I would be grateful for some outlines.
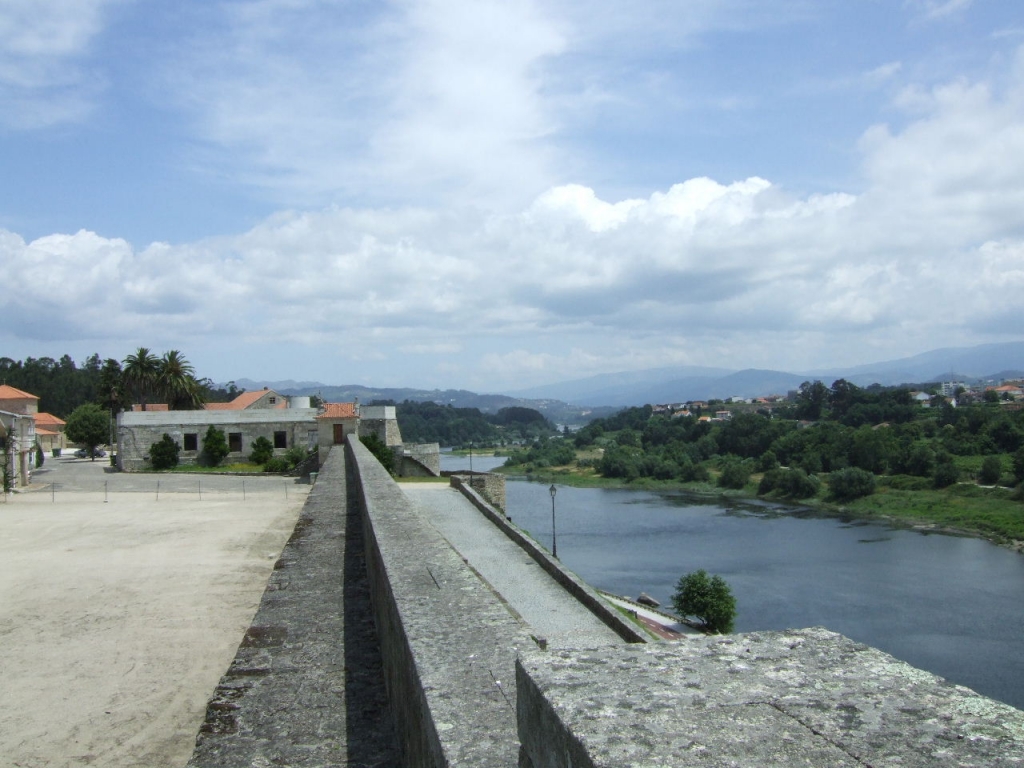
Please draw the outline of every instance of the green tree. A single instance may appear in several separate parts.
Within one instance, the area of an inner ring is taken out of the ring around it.
[[[812,382],[803,382],[799,388],[796,400],[796,414],[799,419],[817,420],[822,417],[824,408],[828,401],[831,391],[819,380]]]
[[[784,498],[800,499],[813,497],[818,493],[820,483],[817,478],[798,468],[783,469],[778,468],[766,472],[759,484],[757,494],[764,495],[771,493]]]
[[[273,457],[274,449],[273,445],[269,439],[263,436],[259,436],[252,442],[252,450],[249,458],[252,463],[259,465],[263,465]]]
[[[97,394],[96,399],[97,403],[107,409],[114,415],[131,407],[131,398],[125,387],[125,382],[121,363],[115,359],[108,359],[103,362],[98,374]]]
[[[736,613],[736,601],[727,583],[719,576],[710,576],[702,569],[679,578],[676,591],[672,598],[673,604],[678,614],[684,617],[696,617],[708,632],[728,633],[733,630]]]
[[[719,487],[734,489],[742,489],[748,481],[750,476],[750,470],[746,463],[733,457],[731,457],[724,462],[721,473],[718,478],[717,483]]]
[[[388,472],[389,474],[394,475],[394,454],[381,438],[375,433],[369,433],[371,434],[360,437],[360,441],[366,446]]]
[[[182,355],[179,350],[170,350],[160,358],[155,376],[155,386],[172,410],[194,410],[202,408],[204,400],[201,387],[194,376],[194,368]]]
[[[202,462],[208,466],[218,466],[229,453],[229,449],[226,438],[225,433],[216,427],[212,425],[208,428],[203,439]]]
[[[152,392],[156,384],[161,361],[145,347],[139,347],[136,352],[127,356],[123,366],[123,377],[126,390],[141,404],[142,410],[146,411],[147,398]]]
[[[153,444],[150,449],[150,459],[152,467],[157,470],[168,469],[178,465],[179,459],[180,445],[171,438],[169,434],[164,433],[161,440]]]
[[[1018,483],[1024,483],[1024,448],[1021,448],[1014,453],[1012,458],[1013,474]]]
[[[831,472],[828,478],[829,488],[832,498],[838,501],[849,501],[875,493],[875,478],[873,474],[862,469],[856,468],[847,468]]]
[[[65,433],[69,440],[86,448],[91,457],[95,461],[95,453],[98,446],[106,442],[110,427],[110,417],[107,411],[94,403],[86,403],[75,409],[69,416],[66,423]]]
[[[984,458],[979,472],[979,483],[985,485],[994,485],[998,483],[1002,474],[1002,462],[999,456],[995,455],[991,455]]]
[[[938,489],[945,488],[958,482],[959,478],[959,472],[953,460],[952,456],[946,453],[941,453],[936,458],[935,467],[933,475],[933,486]]]

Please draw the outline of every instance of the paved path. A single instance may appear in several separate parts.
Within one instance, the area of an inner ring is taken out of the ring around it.
[[[523,550],[499,531],[458,490],[436,483],[405,483],[400,486],[414,504],[452,545],[530,627],[535,635],[546,638],[553,647],[582,647],[623,643],[622,639],[562,588]]]
[[[665,640],[677,640],[687,635],[699,636],[703,633],[667,613],[647,607],[633,601],[604,592],[600,592],[603,598],[613,604],[631,611],[639,622],[643,624],[655,636]]]

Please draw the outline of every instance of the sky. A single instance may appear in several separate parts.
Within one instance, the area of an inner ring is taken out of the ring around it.
[[[1024,339],[1024,5],[1017,0],[328,0],[1,0],[0,5],[0,259],[6,279],[0,298],[0,357],[124,357],[140,347],[181,350],[202,377],[504,392],[611,372],[689,365],[803,371],[888,360],[934,349]]]

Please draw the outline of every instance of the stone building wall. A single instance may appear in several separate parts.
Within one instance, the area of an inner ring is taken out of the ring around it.
[[[374,433],[389,446],[401,445],[403,441],[398,425],[395,406],[359,406],[359,413],[360,423],[358,436],[363,437]]]
[[[283,455],[288,448],[298,445],[304,448],[316,448],[318,440],[317,410],[313,408],[287,409],[268,409],[237,411],[216,410],[136,412],[124,412],[118,415],[117,444],[118,467],[127,471],[147,468],[150,447],[166,433],[182,447],[178,460],[183,464],[195,463],[202,451],[202,441],[209,427],[214,426],[223,431],[231,444],[231,435],[240,435],[240,449],[231,451],[224,461],[245,460],[251,452],[253,442],[262,435],[274,444],[278,433],[284,433],[284,445],[275,445],[274,455]],[[195,450],[185,450],[194,438]]]

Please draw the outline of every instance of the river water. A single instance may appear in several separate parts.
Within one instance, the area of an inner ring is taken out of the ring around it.
[[[558,487],[555,501],[558,551],[561,562],[595,587],[635,598],[642,590],[668,606],[680,575],[702,568],[727,580],[737,600],[736,632],[824,626],[991,697],[1024,709],[1024,556],[979,539],[913,531],[877,524],[814,516],[805,510],[761,503],[705,503],[683,493]],[[509,478],[506,489],[508,515],[546,547],[551,548],[551,499],[547,484]],[[474,470],[482,471],[504,460],[474,456]],[[463,468],[458,457],[444,457],[444,468]]]

